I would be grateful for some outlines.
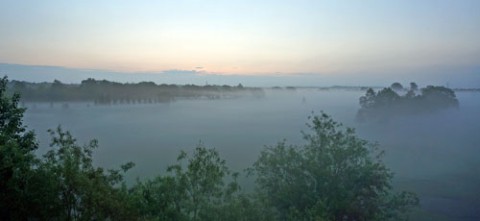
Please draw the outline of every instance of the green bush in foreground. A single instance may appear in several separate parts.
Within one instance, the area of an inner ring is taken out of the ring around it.
[[[311,129],[311,133],[303,133],[306,144],[301,146],[291,145],[281,142],[274,146],[265,148],[251,170],[257,175],[258,194],[265,199],[266,205],[274,207],[277,220],[346,220],[350,221],[373,220],[399,220],[408,218],[406,213],[410,208],[418,204],[418,199],[414,194],[405,192],[397,193],[392,192],[391,182],[393,175],[380,159],[383,153],[377,150],[377,146],[357,137],[351,128],[342,129],[341,124],[334,121],[327,115],[323,113],[321,115],[312,117],[312,123],[308,125]]]

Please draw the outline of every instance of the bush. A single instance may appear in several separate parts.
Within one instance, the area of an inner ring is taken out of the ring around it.
[[[334,121],[327,115],[323,113],[321,115],[312,117],[312,123],[308,125],[312,132],[303,134],[306,144],[301,146],[291,145],[281,142],[274,146],[268,147],[263,151],[251,170],[257,176],[258,192],[275,211],[278,220],[382,220],[397,219],[403,216],[408,209],[418,204],[418,199],[414,194],[405,192],[397,193],[392,192],[391,182],[393,175],[381,160],[382,152],[378,150],[377,146],[357,137],[353,129],[349,128],[343,129],[341,124]]]

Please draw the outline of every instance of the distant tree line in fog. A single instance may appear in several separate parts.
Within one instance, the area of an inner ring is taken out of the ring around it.
[[[454,90],[443,86],[433,86],[429,85],[424,88],[419,89],[416,83],[412,82],[409,88],[404,88],[400,83],[396,82],[389,87],[381,89],[377,92],[371,88],[367,89],[366,94],[359,99],[360,108],[357,114],[357,119],[361,121],[370,120],[383,120],[392,116],[428,113],[441,110],[459,107],[459,103]]]
[[[395,220],[405,220],[412,208],[418,205],[418,199],[414,193],[393,191],[392,186],[393,173],[381,162],[382,153],[376,145],[357,137],[353,128],[345,128],[325,113],[310,118],[309,131],[303,133],[305,145],[288,145],[284,140],[273,146],[265,147],[256,161],[247,171],[256,181],[256,191],[243,192],[237,181],[239,174],[232,172],[216,150],[199,144],[191,154],[180,152],[176,163],[155,177],[127,186],[124,180],[125,173],[135,165],[129,162],[116,169],[104,169],[93,164],[93,154],[98,145],[96,140],[80,146],[70,133],[59,127],[50,131],[51,137],[50,150],[40,158],[34,152],[39,147],[34,132],[26,130],[22,122],[25,109],[18,106],[20,98],[18,94],[9,95],[6,91],[7,79],[2,78],[0,85],[0,220],[153,220],[191,220],[195,221],[236,220],[242,221],[273,220],[300,220],[351,221],[370,220],[374,221]]]
[[[120,83],[103,80],[97,80],[91,78],[82,81],[80,84],[66,84],[56,80],[51,83],[33,83],[21,81],[11,81],[9,84],[9,91],[18,93],[22,96],[22,101],[31,102],[75,102],[79,101],[105,105],[116,104],[155,103],[172,101],[179,98],[200,99],[198,98],[211,99],[216,99],[240,96],[245,92],[249,93],[254,96],[263,96],[263,91],[259,88],[243,87],[242,83],[236,86],[222,85],[204,85],[206,86],[190,85],[162,84],[158,85],[153,82],[127,83]]]

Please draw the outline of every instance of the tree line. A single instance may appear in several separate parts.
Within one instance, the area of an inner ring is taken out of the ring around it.
[[[122,104],[149,103],[169,102],[179,98],[189,98],[196,99],[200,98],[215,99],[238,96],[242,93],[246,92],[255,96],[263,96],[263,91],[259,88],[244,87],[241,83],[236,86],[222,85],[207,85],[203,86],[193,85],[157,84],[153,82],[127,83],[121,83],[104,80],[97,80],[90,78],[82,81],[80,84],[66,84],[56,80],[51,83],[33,83],[21,81],[11,81],[8,88],[13,92],[21,94],[23,101],[36,102],[64,102],[77,101],[92,102],[99,105]]]
[[[404,88],[400,83],[396,82],[389,87],[384,88],[376,92],[371,88],[367,89],[366,94],[360,97],[359,100],[360,108],[357,114],[357,119],[361,121],[378,120],[383,120],[393,116],[429,113],[452,108],[459,108],[459,102],[454,91],[452,89],[442,86],[434,86],[430,85],[423,88],[419,89],[416,83],[412,82],[409,88]]]
[[[27,131],[22,119],[25,109],[18,106],[20,98],[18,94],[10,95],[6,92],[7,80],[5,76],[0,81],[0,220],[333,220],[337,221],[386,220],[407,219],[410,209],[418,205],[418,199],[414,193],[393,191],[391,184],[393,173],[381,162],[382,154],[377,145],[357,137],[353,128],[344,127],[324,113],[310,117],[309,131],[303,133],[305,143],[301,145],[289,145],[284,140],[273,146],[265,147],[254,164],[245,171],[256,179],[256,187],[254,192],[243,192],[236,179],[241,175],[230,170],[218,151],[199,144],[192,153],[180,152],[176,164],[169,166],[167,170],[159,175],[130,186],[125,185],[124,176],[134,164],[129,162],[116,169],[107,169],[93,165],[93,154],[98,145],[96,139],[80,146],[71,134],[60,127],[50,131],[51,137],[50,150],[40,158],[34,154],[39,145],[33,132]]]

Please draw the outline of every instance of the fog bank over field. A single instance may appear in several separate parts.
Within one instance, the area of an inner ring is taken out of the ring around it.
[[[73,4],[56,1],[24,1],[2,0],[0,8],[0,220],[191,220],[196,221],[347,220],[480,221],[480,0],[386,1],[186,1],[78,1]]]
[[[291,144],[303,144],[301,131],[306,129],[307,118],[313,112],[318,114],[322,109],[344,125],[356,128],[358,134],[367,140],[379,143],[381,149],[386,151],[385,162],[395,173],[395,185],[417,193],[421,201],[421,213],[429,217],[440,217],[449,220],[478,220],[480,214],[474,209],[480,207],[480,180],[477,176],[479,172],[480,140],[478,133],[480,129],[480,92],[456,92],[460,104],[459,108],[417,115],[397,116],[382,121],[357,123],[355,117],[359,107],[358,100],[365,92],[360,90],[276,89],[265,89],[265,97],[241,97],[233,99],[203,100],[177,100],[171,103],[100,106],[95,106],[84,103],[72,103],[66,108],[57,102],[53,107],[46,103],[27,103],[26,124],[37,132],[41,145],[40,152],[45,151],[48,140],[46,129],[55,127],[59,124],[71,131],[82,142],[95,138],[99,140],[100,147],[95,154],[95,162],[108,168],[117,166],[126,161],[132,161],[137,164],[128,175],[130,182],[137,177],[141,179],[164,172],[167,166],[172,164],[180,150],[192,150],[200,140],[207,146],[216,148],[232,169],[241,172],[255,161],[264,145],[273,145],[285,138]]]
[[[367,139],[378,141],[386,151],[385,161],[396,174],[396,185],[417,192],[421,199],[422,209],[437,214],[444,214],[447,220],[475,220],[479,218],[480,214],[477,209],[480,205],[480,180],[477,175],[480,171],[480,162],[478,157],[480,153],[478,131],[480,131],[480,121],[478,114],[480,107],[478,100],[478,94],[464,93],[457,93],[462,106],[457,110],[449,110],[429,115],[399,117],[390,121],[379,124],[365,124],[357,125],[357,129],[361,135]]]

